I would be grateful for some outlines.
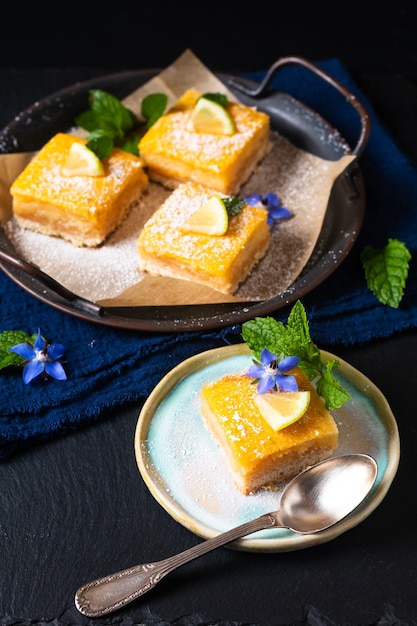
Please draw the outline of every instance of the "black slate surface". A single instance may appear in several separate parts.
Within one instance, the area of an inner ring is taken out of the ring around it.
[[[385,499],[365,522],[331,542],[297,552],[270,554],[245,553],[222,548],[174,572],[151,592],[119,613],[102,620],[90,620],[80,615],[73,605],[75,589],[89,580],[139,563],[157,560],[196,544],[201,540],[172,520],[149,493],[138,472],[134,457],[133,438],[140,406],[104,418],[99,424],[25,452],[0,466],[0,537],[2,566],[0,572],[0,621],[2,625],[50,622],[58,625],[83,624],[140,623],[175,623],[182,617],[188,625],[198,618],[205,624],[219,623],[302,624],[311,617],[308,607],[314,607],[326,624],[350,625],[388,623],[381,620],[390,606],[398,623],[415,624],[416,611],[417,553],[416,530],[417,506],[412,487],[415,470],[416,424],[410,412],[408,396],[410,381],[417,378],[415,354],[417,333],[413,332],[363,348],[339,349],[337,353],[370,377],[386,394],[399,425],[402,442],[402,456],[397,476]],[[399,356],[407,368],[407,378],[396,379],[395,386],[391,386],[392,374],[386,366]]]
[[[141,562],[157,560],[196,544],[200,539],[172,520],[153,498],[138,473],[133,451],[133,437],[140,406],[104,416],[100,423],[44,445],[35,447],[0,466],[0,625],[29,624],[64,626],[76,624],[240,624],[285,625],[320,624],[347,626],[394,624],[417,625],[417,500],[414,489],[417,430],[412,392],[417,375],[417,332],[410,332],[365,346],[346,348],[332,346],[332,351],[362,371],[383,390],[399,423],[402,450],[399,471],[384,501],[365,522],[330,543],[297,552],[274,554],[256,554],[220,549],[176,571],[149,594],[117,614],[101,620],[90,620],[77,613],[73,601],[76,588],[94,578]],[[416,158],[415,81],[413,75],[362,73],[354,75],[404,149]],[[95,67],[27,69],[2,67],[0,73],[2,95],[0,126],[33,101],[61,87],[108,71]]]

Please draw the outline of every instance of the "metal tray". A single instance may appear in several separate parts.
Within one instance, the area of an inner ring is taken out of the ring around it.
[[[114,327],[158,332],[211,329],[244,322],[254,317],[269,314],[292,303],[311,291],[328,277],[346,257],[356,240],[362,224],[365,208],[364,185],[357,158],[350,168],[337,178],[333,187],[322,228],[314,251],[301,274],[289,288],[271,299],[253,302],[174,306],[105,307],[77,296],[48,276],[38,267],[20,257],[0,227],[0,268],[14,281],[32,295],[61,311],[86,320]],[[367,111],[354,95],[330,75],[302,57],[285,57],[273,64],[260,85],[226,74],[217,75],[243,102],[265,111],[270,115],[272,127],[300,148],[322,158],[336,160],[345,154],[355,154],[359,159],[368,140],[370,129]],[[0,136],[0,146],[3,153],[36,151],[56,133],[67,130],[73,125],[75,116],[88,107],[88,90],[103,89],[122,99],[157,74],[158,70],[139,70],[114,74],[76,84],[53,94],[30,107],[6,126]],[[336,129],[317,113],[290,95],[270,88],[271,82],[279,70],[288,65],[299,65],[311,71],[338,91],[345,101],[344,105],[354,107],[360,119],[360,134],[356,146],[350,146]]]

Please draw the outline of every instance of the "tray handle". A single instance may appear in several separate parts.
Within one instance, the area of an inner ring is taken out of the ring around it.
[[[288,65],[299,65],[309,70],[328,83],[344,96],[345,100],[354,108],[360,117],[361,127],[360,135],[356,145],[352,151],[352,154],[360,157],[367,143],[370,132],[370,118],[368,112],[364,106],[351,91],[346,88],[343,84],[313,63],[302,57],[294,56],[290,56],[281,58],[270,67],[265,76],[256,88],[252,89],[243,84],[233,79],[228,82],[232,87],[248,96],[255,98],[262,97],[267,90],[271,82],[279,70]]]

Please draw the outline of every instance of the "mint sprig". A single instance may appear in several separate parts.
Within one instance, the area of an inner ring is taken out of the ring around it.
[[[75,120],[76,124],[90,133],[87,137],[87,146],[101,159],[107,158],[114,146],[119,147],[124,144],[128,135],[138,126],[138,121],[133,112],[126,108],[118,98],[103,90],[96,89],[89,91],[89,102],[90,108],[76,117]],[[134,154],[138,154],[137,146]]]
[[[365,276],[368,287],[381,303],[389,306],[393,308],[398,308],[403,296],[409,269],[409,263],[411,259],[411,254],[404,243],[396,239],[389,239],[387,245],[382,249],[378,249],[368,245],[361,252],[360,259],[365,271]]]
[[[309,380],[315,382],[317,391],[324,401],[328,410],[339,408],[351,397],[333,374],[333,370],[338,367],[339,361],[335,359],[331,360],[324,364],[321,358],[320,350],[311,339],[308,320],[305,309],[301,302],[297,300],[290,313],[286,325],[270,317],[256,318],[242,324],[242,337],[254,356],[259,361],[262,349],[266,348],[279,357],[296,356],[300,358],[298,366],[303,370]]]
[[[156,93],[146,96],[143,100],[141,106],[141,113],[146,121],[146,128],[148,129],[161,117],[164,112],[167,105],[168,99],[167,95],[162,93]]]
[[[90,108],[79,115],[75,119],[75,123],[89,133],[87,137],[87,146],[102,160],[110,155],[112,148],[117,147],[138,156],[139,128],[139,120],[118,98],[103,90],[96,89],[89,91],[89,104]],[[168,99],[166,95],[156,93],[145,97],[141,104],[141,112],[146,122],[146,127],[150,128],[163,113],[166,107]]]

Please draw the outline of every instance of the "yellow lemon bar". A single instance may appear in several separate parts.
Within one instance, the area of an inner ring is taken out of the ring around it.
[[[74,142],[87,143],[84,139],[63,133],[58,133],[45,144],[13,183],[10,190],[13,198],[13,212],[17,221],[22,227],[46,234],[60,237],[67,240],[76,246],[96,247],[122,222],[132,205],[138,201],[148,183],[148,177],[144,169],[142,159],[119,149],[114,149],[108,158],[103,161],[104,175],[100,176],[77,175],[73,176],[66,173],[65,165],[71,146]]]
[[[176,188],[145,224],[138,239],[139,265],[140,270],[151,274],[187,280],[206,285],[221,292],[229,294],[233,293],[259,260],[267,252],[270,236],[270,231],[267,221],[267,210],[245,205],[241,211],[229,219],[227,231],[224,235],[213,235],[189,232],[183,230],[190,216],[212,197],[213,193],[202,185],[191,183],[184,183]]]
[[[201,94],[195,90],[188,90],[168,113],[160,117],[152,127],[144,134],[139,143],[139,151],[147,166],[150,178],[172,189],[180,182],[197,182],[227,195],[236,195],[243,184],[250,176],[258,163],[270,150],[270,123],[268,115],[253,108],[239,103],[229,103],[227,108],[235,127],[235,132],[230,135],[222,135],[204,132],[196,132],[188,126],[195,103]]]
[[[256,492],[263,488],[272,489],[282,481],[290,479],[306,468],[330,456],[338,444],[338,428],[333,418],[326,408],[308,379],[302,371],[297,368],[292,372],[296,377],[300,391],[305,390],[311,393],[310,403],[306,412],[299,420],[281,430],[274,430],[257,408],[253,399],[257,391],[252,378],[240,374],[227,375],[216,381],[203,387],[201,393],[201,412],[209,431],[225,453],[237,487],[245,495]]]

